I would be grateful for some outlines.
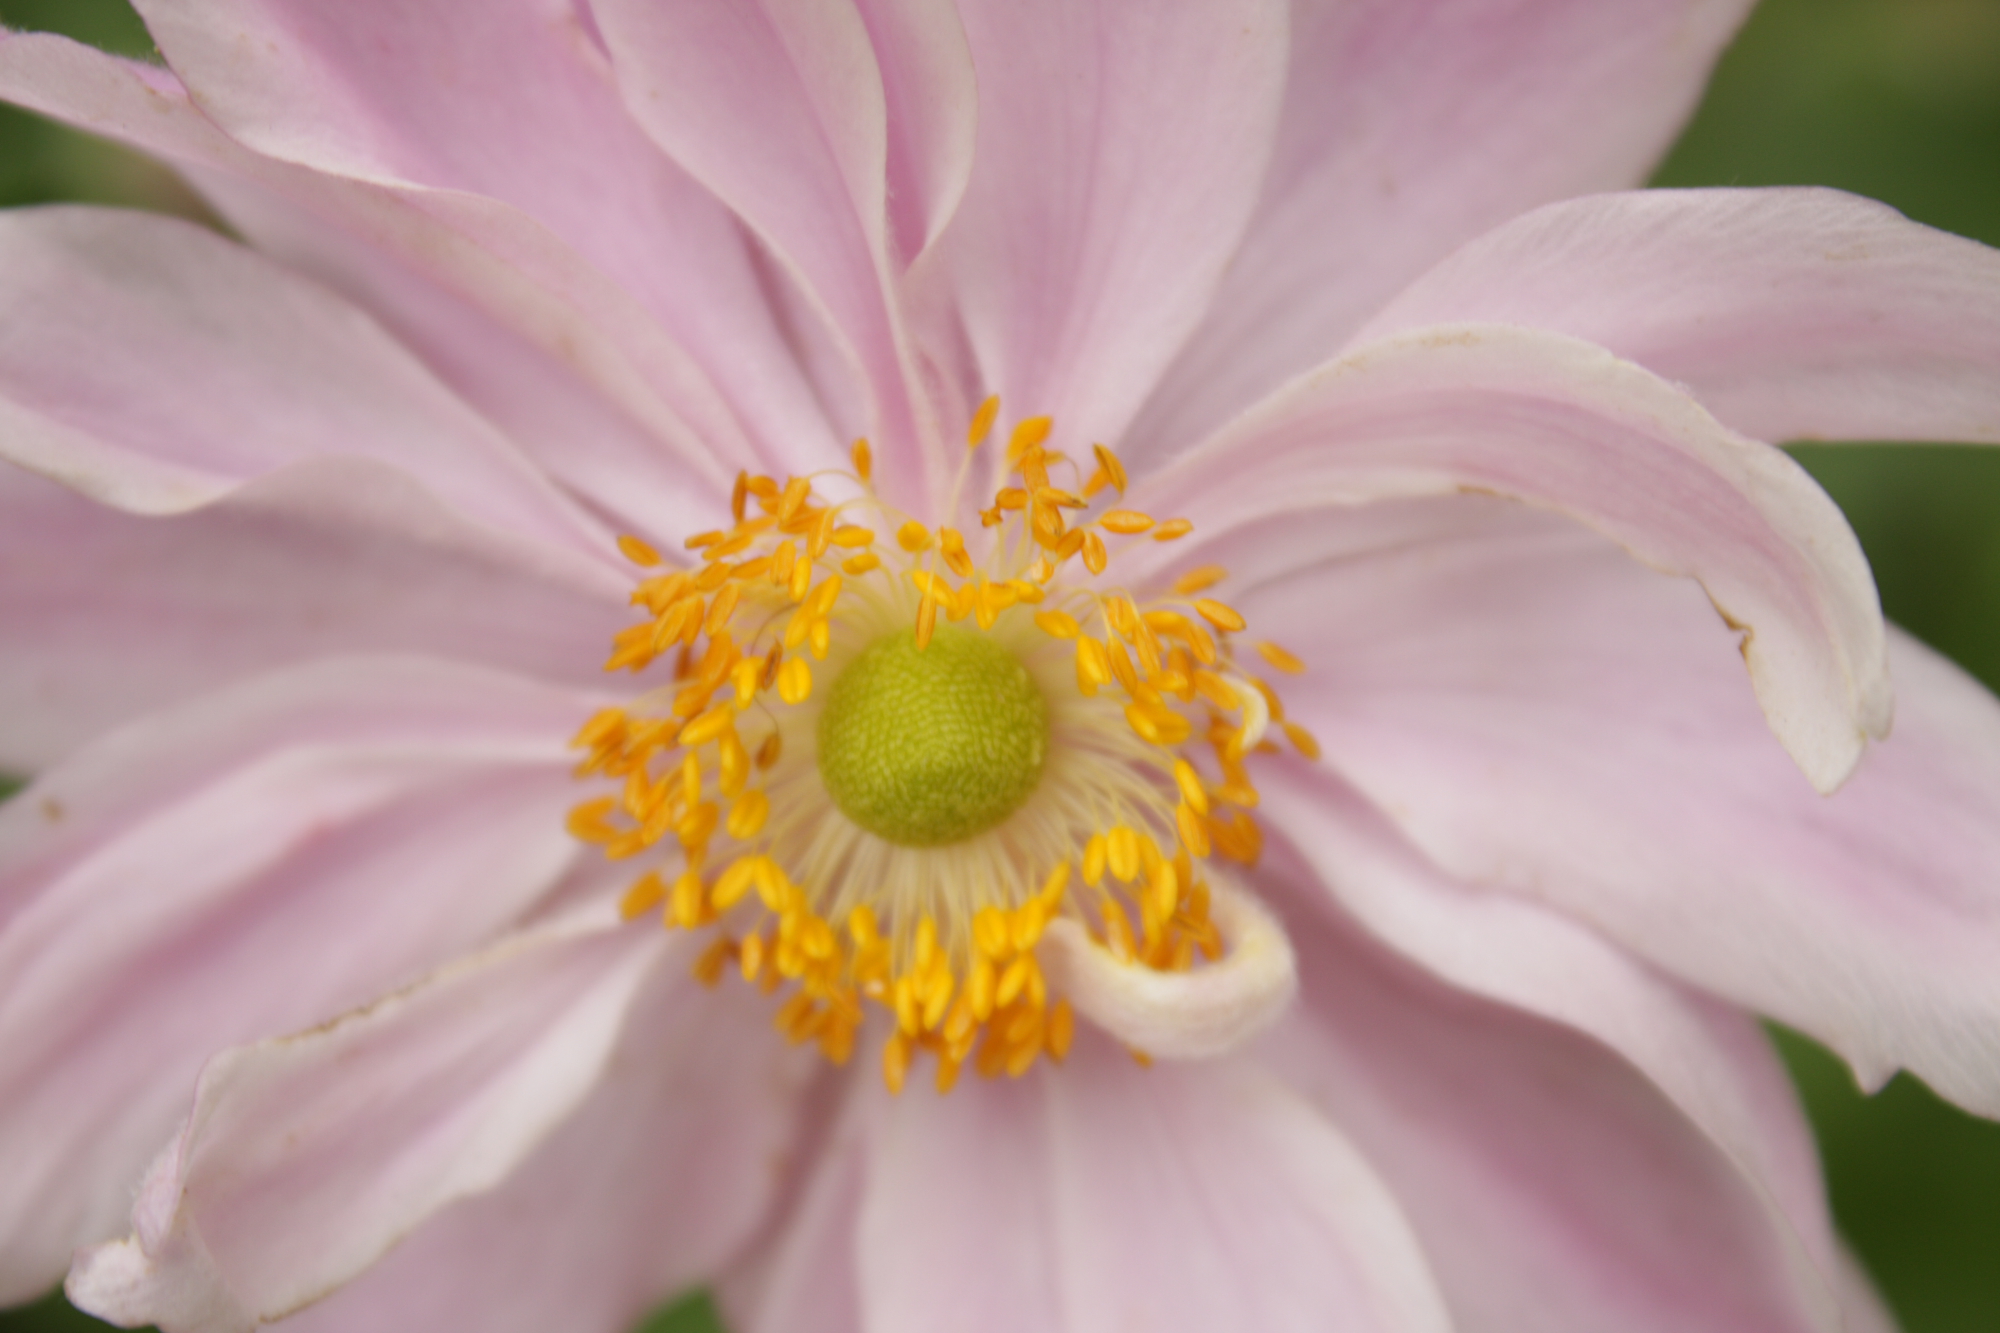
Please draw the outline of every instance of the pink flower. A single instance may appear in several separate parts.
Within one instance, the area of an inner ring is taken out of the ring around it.
[[[251,245],[162,219],[62,207],[0,217],[0,701],[6,765],[41,776],[0,811],[0,1302],[31,1298],[62,1273],[85,1309],[171,1330],[297,1328],[615,1329],[685,1285],[716,1281],[738,1329],[1839,1330],[1887,1326],[1830,1232],[1808,1134],[1753,1013],[1811,1032],[1873,1084],[1906,1067],[1967,1108],[2000,1114],[2000,705],[1940,658],[1884,626],[1862,554],[1834,506],[1772,442],[1808,437],[2000,440],[2000,255],[1828,191],[1624,193],[1671,135],[1744,7],[1734,0],[1129,3],[665,0],[140,0],[170,70],[27,34],[0,39],[0,94],[173,161]],[[975,701],[967,735],[1047,747],[953,773],[1001,813],[935,815],[898,748],[961,696],[863,685],[855,654],[936,615],[1028,675],[1046,721]],[[999,1063],[940,1097],[907,1076],[951,1078],[978,1040]],[[696,645],[690,711],[671,716],[673,639]],[[670,578],[719,566],[741,616]],[[742,563],[811,566],[804,602]],[[1001,433],[969,453],[962,432],[997,394]],[[689,978],[732,960],[784,992]],[[896,742],[880,747],[838,709],[880,709]],[[677,844],[712,854],[686,889]],[[638,676],[601,670],[614,635]]]

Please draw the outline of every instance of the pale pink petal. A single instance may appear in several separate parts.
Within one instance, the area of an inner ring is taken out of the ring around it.
[[[918,1330],[1216,1330],[1444,1330],[1451,1327],[1421,1250],[1397,1204],[1335,1125],[1259,1065],[1242,1059],[1141,1069],[1115,1046],[1086,1038],[1064,1068],[1016,1082],[969,1081],[942,1099],[919,1087],[877,1111],[868,1188],[860,1221],[862,1304],[874,1333],[914,1333]]]
[[[1737,1333],[1840,1333],[1836,1284],[1845,1281],[1817,1188],[1810,1135],[1773,1052],[1752,1023],[1715,1011],[1704,1018],[1726,1041],[1689,1049],[1709,1101],[1737,1101],[1755,1110],[1754,1134],[1785,1146],[1811,1212],[1792,1220],[1759,1197],[1759,1182],[1620,1055],[1570,1029],[1448,989],[1332,923],[1323,906],[1292,913],[1295,940],[1304,961],[1303,1007],[1267,1044],[1267,1060],[1348,1134],[1397,1198],[1423,1245],[1459,1333],[1603,1333]],[[1660,1027],[1688,1026],[1689,1003],[1655,982]],[[1802,1263],[1788,1221],[1812,1224],[1824,1267]],[[1560,950],[1501,962],[1520,976],[1567,961]],[[1544,991],[1593,989],[1607,969],[1594,965],[1595,976],[1547,979]],[[1460,922],[1468,957],[1491,913]],[[1497,954],[1519,946],[1519,930],[1483,944]],[[1632,998],[1611,987],[1600,998],[1623,1008]]]
[[[204,111],[242,143],[272,157],[359,180],[469,192],[504,202],[539,221],[638,300],[700,365],[770,463],[824,457],[833,440],[761,293],[761,278],[729,212],[662,155],[623,111],[604,55],[568,2],[505,0],[483,6],[476,24],[442,3],[347,3],[333,9],[278,0],[144,0],[140,7],[171,66],[187,81]]]
[[[631,1000],[668,949],[669,937],[656,929],[622,922],[610,903],[507,940],[318,1029],[226,1050],[204,1067],[189,1122],[149,1172],[133,1207],[132,1236],[79,1253],[65,1289],[79,1308],[129,1326],[154,1322],[166,1333],[245,1333],[321,1299],[364,1270],[441,1208],[499,1185],[581,1104],[602,1077]]]
[[[1053,414],[1061,443],[1073,448],[1116,440],[1202,314],[1248,219],[1271,147],[1283,83],[1287,15],[1276,0],[1161,6],[1117,0],[1081,3],[982,0],[962,6],[980,83],[979,149],[964,204],[939,248],[940,272],[973,357],[971,394],[999,393],[1010,418]]]
[[[1286,513],[1415,496],[1487,491],[1562,512],[1615,539],[1648,567],[1698,580],[1723,617],[1743,631],[1743,655],[1770,725],[1815,785],[1829,791],[1848,775],[1869,737],[1886,731],[1891,707],[1879,606],[1866,561],[1837,507],[1783,451],[1731,433],[1674,386],[1595,347],[1557,335],[1492,325],[1464,325],[1400,334],[1356,349],[1292,385],[1134,491],[1144,512],[1185,514],[1212,537]]]
[[[1433,324],[1471,320],[1529,325],[1581,337],[1682,384],[1731,428],[1765,440],[1876,438],[2000,442],[2000,251],[1910,222],[1885,205],[1826,189],[1640,191],[1550,205],[1477,239],[1416,282],[1367,325],[1359,340]]]
[[[2000,1111],[2000,980],[1990,962],[2000,948],[2000,703],[1957,669],[1899,633],[1888,640],[1900,697],[1897,725],[1834,796],[1816,795],[1766,733],[1742,681],[1734,641],[1695,587],[1636,569],[1613,548],[1552,519],[1492,515],[1467,523],[1462,537],[1390,542],[1247,599],[1245,614],[1274,632],[1280,627],[1315,666],[1284,691],[1292,715],[1314,731],[1335,766],[1454,877],[1518,893],[1572,916],[1661,968],[1735,1003],[1801,1028],[1844,1054],[1870,1085],[1907,1066],[1952,1099],[1988,1115]]]
[[[723,1275],[715,1291],[731,1333],[790,1333],[809,1328],[815,1333],[865,1333],[859,1286],[859,1246],[855,1225],[867,1180],[867,1140],[870,1115],[879,1109],[872,1097],[847,1095],[835,1100],[835,1080],[823,1080],[806,1119],[819,1133],[801,1137],[794,1160],[798,1167],[790,1195],[778,1211],[775,1228],[736,1269]]]
[[[285,1324],[286,1333],[428,1333],[459,1327],[489,1333],[627,1333],[659,1300],[707,1279],[732,1259],[769,1211],[777,1190],[773,1161],[798,1150],[798,1084],[817,1062],[773,1039],[769,1015],[776,1004],[746,987],[699,988],[682,966],[657,967],[633,1001],[626,1025],[594,1091],[498,1188],[444,1208],[359,1278]],[[809,1323],[815,1333],[833,1327],[822,1317]]]
[[[1294,6],[1291,65],[1278,144],[1258,212],[1201,331],[1170,369],[1123,446],[1135,457],[1163,457],[1193,443],[1281,383],[1332,355],[1381,303],[1460,244],[1530,208],[1571,195],[1638,185],[1694,107],[1713,61],[1751,5],[1741,0],[1303,0]]]
[[[904,352],[890,291],[887,95],[868,23],[852,2],[794,5],[708,0],[662,5],[633,0],[596,0],[593,8],[630,114],[677,162],[727,203],[768,246],[836,337],[865,400],[839,420],[845,429],[869,435],[887,463],[885,479],[894,492],[904,485],[939,487],[944,462],[929,423],[919,420],[906,388]],[[946,40],[896,42],[895,54],[938,62],[917,81],[952,101],[947,118],[963,119],[973,91],[962,45]],[[894,5],[872,8],[878,27],[913,36]],[[924,21],[935,32],[940,17]]]
[[[484,195],[334,177],[256,154],[224,135],[198,111],[170,74],[46,35],[0,35],[0,96],[85,129],[115,138],[201,173],[237,178],[315,220],[315,225],[373,248],[510,329],[589,384],[639,427],[650,448],[633,452],[626,437],[600,443],[587,434],[537,456],[544,468],[567,481],[566,460],[571,453],[593,462],[601,449],[617,449],[623,469],[585,470],[584,478],[604,483],[607,470],[624,479],[601,497],[615,513],[636,489],[648,489],[672,502],[675,488],[702,490],[718,508],[729,487],[731,467],[754,461],[754,449],[702,370],[631,294],[528,215]]]
[[[136,516],[107,508],[41,478],[0,463],[0,621],[10,627],[0,646],[0,771],[35,772],[111,726],[258,672],[336,653],[411,652],[472,662],[593,689],[600,687],[611,634],[630,620],[627,582],[598,560],[510,537],[451,512],[401,471],[366,460],[326,459],[292,466],[238,487],[223,501],[171,517]]]
[[[414,661],[347,659],[249,683],[118,732],[43,776],[0,809],[0,1088],[0,1137],[11,1165],[0,1198],[0,1303],[29,1297],[57,1276],[72,1247],[116,1235],[138,1175],[182,1114],[200,1062],[221,1046],[316,1022],[417,975],[495,933],[550,893],[581,855],[562,822],[575,790],[565,739],[592,705],[589,697],[467,668]]]
[[[0,455],[114,505],[146,513],[173,513],[213,500],[239,483],[295,460],[355,455],[395,463],[466,514],[505,530],[582,551],[610,550],[602,529],[567,502],[494,431],[358,310],[253,253],[182,221],[111,210],[61,207],[0,214],[0,304],[9,315],[0,338]]]
[[[892,254],[907,265],[933,241],[955,213],[969,179],[975,146],[977,100],[966,36],[956,8],[947,0],[857,0],[857,7],[869,33],[882,79],[887,125],[886,185]]]

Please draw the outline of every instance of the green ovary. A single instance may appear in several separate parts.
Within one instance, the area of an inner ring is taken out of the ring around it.
[[[954,843],[994,826],[1022,805],[1040,779],[1048,743],[1046,703],[1031,677],[1018,661],[983,635],[939,625],[927,647],[919,649],[910,633],[898,632],[871,645],[849,664],[832,686],[818,723],[819,767],[824,785],[840,809],[855,823],[894,844],[925,847]]]

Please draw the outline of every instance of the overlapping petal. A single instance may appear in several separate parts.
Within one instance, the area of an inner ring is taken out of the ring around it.
[[[10,629],[0,648],[0,713],[9,719],[0,751],[0,772],[33,773],[116,725],[260,672],[324,657],[367,652],[414,653],[494,667],[594,691],[602,682],[603,645],[625,618],[626,585],[603,559],[513,537],[454,512],[398,469],[364,459],[322,457],[246,482],[215,503],[173,516],[138,516],[114,510],[23,471],[0,470],[0,618]]]
[[[1680,390],[1599,349],[1560,336],[1503,326],[1459,325],[1400,334],[1359,347],[1292,385],[1136,491],[1148,512],[1186,514],[1214,537],[1288,512],[1423,495],[1486,491],[1559,511],[1610,536],[1647,565],[1698,580],[1720,614],[1742,633],[1742,654],[1771,727],[1815,785],[1830,791],[1854,768],[1868,737],[1886,732],[1891,706],[1879,605],[1865,559],[1837,507],[1783,452],[1728,432]]]
[[[378,266],[444,292],[540,351],[539,378],[560,388],[566,374],[582,379],[636,427],[605,440],[574,434],[536,458],[557,478],[571,480],[615,513],[644,496],[658,496],[672,513],[682,505],[674,490],[706,487],[713,505],[725,497],[731,467],[754,459],[754,449],[700,367],[631,293],[565,244],[545,224],[501,201],[466,191],[339,177],[257,154],[216,129],[171,74],[39,34],[0,36],[0,95],[93,132],[110,135],[197,173],[222,177],[263,205],[253,217],[283,222],[302,214],[311,222],[282,228],[285,238],[299,244],[317,235],[335,240],[323,258],[353,291],[382,281]],[[505,385],[460,364],[453,383],[506,397]],[[378,252],[361,275],[339,273],[340,261],[356,254],[343,237]],[[554,445],[544,434],[523,443]]]
[[[1688,387],[1707,409],[1734,429],[1761,439],[1884,439],[2000,442],[2000,254],[1983,245],[1910,222],[1884,205],[1828,189],[1639,191],[1549,205],[1482,236],[1403,291],[1357,335],[1356,342],[1432,324],[1470,320],[1522,324],[1582,337]]]
[[[424,1333],[447,1327],[473,1327],[498,1333],[542,1333],[557,1327],[577,1333],[624,1333],[662,1296],[698,1282],[730,1260],[772,1201],[772,1160],[792,1150],[798,1054],[770,1042],[764,1004],[743,992],[702,993],[683,969],[670,963],[652,968],[595,1088],[575,1112],[497,1187],[444,1208],[360,1278],[286,1322],[287,1329]],[[630,1208],[606,1207],[613,1198],[630,1200]]]
[[[1636,186],[1668,145],[1698,96],[1714,59],[1750,7],[1748,0],[1653,0],[1609,6],[1590,0],[1440,0],[1416,5],[1389,0],[1305,0],[1296,4],[1282,124],[1257,214],[1198,335],[1172,366],[1121,448],[1135,459],[1160,459],[1194,443],[1282,383],[1333,355],[1386,299],[1458,246],[1530,208],[1581,193]]]
[[[966,371],[980,393],[995,392],[1019,415],[1053,414],[1064,439],[1079,445],[1118,438],[1169,360],[1193,330],[1242,235],[1276,128],[1288,29],[1284,6],[1265,0],[1163,7],[1117,0],[1079,4],[982,1],[961,6],[981,84],[978,151],[965,201],[939,250],[940,274],[975,364]]]
[[[587,1097],[603,1072],[633,995],[670,945],[660,933],[625,931],[612,903],[506,939],[416,984],[319,1028],[224,1051],[205,1065],[189,1122],[149,1172],[133,1209],[133,1235],[80,1255],[65,1288],[78,1307],[130,1326],[154,1322],[166,1333],[244,1333],[317,1301],[368,1267],[435,1211],[500,1184]]]
[[[330,1018],[475,946],[550,894],[578,857],[559,817],[569,786],[565,738],[589,697],[461,667],[350,658],[259,681],[138,723],[69,759],[0,808],[0,966],[8,980],[0,1006],[0,1138],[13,1165],[0,1196],[0,1301],[31,1297],[59,1274],[72,1249],[121,1232],[133,1182],[184,1113],[195,1072],[215,1049]]]
[[[861,1300],[869,1328],[884,1333],[937,1330],[1090,1329],[1125,1326],[1174,1331],[1242,1326],[1273,1330],[1343,1329],[1438,1333],[1451,1327],[1418,1242],[1384,1184],[1333,1124],[1283,1083],[1248,1061],[1141,1069],[1114,1048],[1092,1039],[1057,1077],[968,1085],[942,1100],[917,1090],[872,1116],[870,1173],[859,1222]],[[856,1095],[881,1097],[872,1085]]]
[[[1274,585],[1251,602],[1259,615],[1312,626],[1297,643],[1321,666],[1287,696],[1335,765],[1453,875],[1549,905],[1702,989],[1805,1030],[1842,1052],[1870,1085],[1907,1066],[1957,1102],[1989,1114],[2000,1109],[2000,993],[1988,964],[1999,928],[2000,703],[1961,672],[1899,633],[1889,640],[1901,701],[1895,734],[1874,746],[1848,785],[1828,798],[1813,792],[1767,735],[1743,686],[1733,643],[1696,588],[1635,569],[1614,548],[1552,520],[1497,512],[1418,541],[1386,539],[1372,550],[1352,550],[1314,576]]]
[[[1547,996],[1566,989],[1578,1000],[1651,1023],[1656,1035],[1636,1069],[1613,1050],[1578,1034],[1573,1015],[1546,1022],[1508,1004],[1486,1004],[1369,946],[1326,911],[1286,894],[1305,909],[1289,918],[1305,963],[1304,1011],[1276,1032],[1267,1058],[1353,1140],[1407,1211],[1460,1333],[1710,1330],[1843,1331],[1844,1261],[1830,1235],[1808,1131],[1774,1055],[1751,1023],[1651,982],[1605,985],[1610,949],[1525,950],[1520,929],[1479,937],[1499,916],[1472,905],[1453,934],[1430,923],[1430,953],[1452,955],[1465,979],[1488,983],[1497,969]],[[1712,1135],[1718,1123],[1684,1113],[1689,1089],[1711,1104],[1734,1103],[1748,1114],[1732,1126],[1780,1148],[1789,1180],[1772,1180]],[[1372,880],[1379,869],[1349,861],[1350,839],[1320,861],[1340,878],[1328,888],[1347,897],[1349,868]],[[1675,1028],[1707,1038],[1682,1043],[1667,1091],[1650,1080]],[[1356,894],[1380,917],[1397,911],[1371,883]],[[1770,1189],[1795,1186],[1791,1210],[1771,1207]],[[1415,877],[1380,887],[1431,894]],[[1483,970],[1473,956],[1495,955]],[[1584,959],[1577,976],[1561,970]]]

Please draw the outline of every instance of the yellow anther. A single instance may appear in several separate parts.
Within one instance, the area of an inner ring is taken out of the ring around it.
[[[1243,702],[1238,691],[1220,676],[1210,671],[1197,671],[1194,675],[1195,688],[1200,695],[1218,708],[1228,712],[1241,708]]]
[[[757,874],[757,858],[746,856],[737,859],[723,873],[710,890],[709,903],[717,913],[726,912],[743,900],[755,886]]]
[[[1111,670],[1103,647],[1097,640],[1089,638],[1079,638],[1077,642],[1076,667],[1079,690],[1087,697],[1093,697],[1102,685],[1109,683],[1112,678]]]
[[[935,1078],[935,1091],[941,1096],[950,1092],[955,1085],[963,1061],[946,1056],[940,1057]]]
[[[1039,448],[1050,436],[1053,426],[1052,417],[1038,416],[1021,420],[1011,433],[1007,453],[1007,461],[1011,464],[1018,464],[1028,457],[1029,451]]]
[[[1175,815],[1177,828],[1183,845],[1192,856],[1206,859],[1211,849],[1208,827],[1200,812],[1193,808],[1191,802],[1183,801],[1176,809]]]
[[[793,565],[787,589],[790,599],[796,603],[804,601],[808,593],[813,565],[808,559],[800,559]]]
[[[968,447],[977,448],[987,437],[997,417],[1000,406],[1000,399],[996,394],[985,399],[976,410],[968,429],[967,438]]]
[[[878,568],[881,562],[879,557],[873,551],[863,551],[844,560],[841,565],[842,572],[850,576],[859,576]]]
[[[1108,552],[1101,538],[1093,531],[1084,531],[1082,541],[1082,554],[1085,565],[1093,575],[1102,574],[1108,563]]]
[[[919,553],[931,546],[932,538],[929,528],[911,519],[903,523],[897,530],[896,539],[899,546],[905,551],[912,554]]]
[[[630,920],[650,911],[664,900],[668,889],[657,873],[649,871],[630,886],[620,902],[620,911],[623,919]]]
[[[1221,582],[1226,576],[1226,571],[1218,565],[1204,565],[1188,571],[1177,578],[1172,586],[1176,595],[1186,597],[1205,590]]]
[[[741,972],[746,981],[755,982],[761,971],[765,956],[765,944],[761,935],[753,933],[742,941],[740,955]]]
[[[1099,520],[1100,525],[1109,531],[1123,535],[1143,534],[1154,526],[1154,520],[1148,516],[1138,512],[1129,510],[1115,510],[1105,513]]]
[[[781,544],[774,550],[770,570],[770,580],[773,586],[787,587],[792,579],[796,563],[797,551],[795,544],[789,541]]]
[[[1019,511],[1025,508],[1028,502],[1027,492],[1020,488],[1002,488],[995,496],[995,508],[1007,511]]]
[[[1199,814],[1207,814],[1209,807],[1208,797],[1197,772],[1185,759],[1175,760],[1173,773],[1177,785],[1185,801]]]
[[[1072,1044],[1074,1031],[1074,1013],[1068,1001],[1058,999],[1051,1008],[1048,1019],[1045,1040],[1046,1049],[1050,1059],[1059,1064],[1065,1059]]]
[[[802,658],[792,657],[780,669],[777,686],[781,699],[788,704],[795,705],[801,703],[810,696],[812,681],[810,668]]]
[[[782,738],[779,732],[773,731],[761,743],[754,757],[755,766],[761,771],[767,771],[776,763],[782,752]]]
[[[790,522],[798,513],[810,494],[811,487],[808,478],[794,477],[788,480],[781,495],[776,515],[781,525]]]
[[[1297,751],[1308,760],[1318,760],[1321,756],[1321,749],[1316,739],[1304,728],[1293,722],[1283,722],[1282,727],[1285,734]]]
[[[768,798],[762,790],[753,789],[743,793],[732,806],[726,827],[730,835],[740,841],[746,841],[756,836],[762,829],[768,816],[770,807]]]
[[[832,543],[847,550],[868,546],[873,542],[875,534],[868,528],[852,525],[843,525],[833,529],[831,536]]]
[[[994,1009],[999,975],[997,965],[992,957],[983,954],[975,960],[968,976],[964,998],[971,1017],[979,1024],[989,1020]]]
[[[974,571],[974,566],[966,550],[962,535],[956,529],[942,526],[939,530],[941,553],[948,566],[962,578],[970,578]]]
[[[703,622],[703,632],[711,636],[717,636],[729,622],[740,597],[741,587],[737,584],[730,584],[717,593]]]
[[[825,555],[831,545],[837,518],[837,510],[829,507],[819,511],[809,531],[808,544],[808,554],[815,560]]]
[[[732,710],[723,704],[709,709],[687,725],[681,733],[680,741],[683,746],[693,748],[717,738],[733,726]]]
[[[988,906],[980,909],[974,916],[974,943],[983,955],[997,959],[1004,957],[1009,949],[1010,934],[1005,914],[999,908]]]
[[[689,550],[697,550],[716,545],[724,540],[725,534],[719,530],[710,530],[687,538],[684,543],[684,547]]]
[[[1092,834],[1086,842],[1082,859],[1081,874],[1086,884],[1094,888],[1100,884],[1106,866],[1107,856],[1107,841],[1102,834]]]
[[[732,942],[724,935],[714,940],[698,959],[693,969],[693,974],[704,986],[713,987],[718,983],[733,949]]]
[[[617,546],[630,562],[643,567],[658,566],[662,561],[662,557],[654,547],[636,536],[627,534],[617,537]]]
[[[1245,629],[1246,621],[1237,611],[1218,601],[1206,598],[1195,601],[1195,610],[1206,620],[1220,630],[1227,632],[1237,632]]]
[[[758,658],[747,658],[738,661],[731,673],[731,684],[735,694],[736,705],[739,710],[747,708],[754,698],[763,666],[762,660]]]
[[[744,791],[750,771],[750,760],[746,749],[733,728],[722,733],[718,743],[719,788],[726,798],[733,799]]]
[[[913,1039],[901,1031],[897,1031],[884,1046],[883,1069],[885,1082],[892,1094],[899,1094],[903,1089],[910,1067],[914,1046]]]
[[[1106,837],[1107,864],[1113,875],[1121,882],[1130,882],[1138,875],[1140,867],[1140,841],[1137,831],[1123,824],[1110,829]]]
[[[1099,467],[1114,488],[1122,495],[1127,488],[1127,477],[1121,462],[1111,450],[1101,444],[1093,444],[1093,451]]]
[[[1009,963],[1001,974],[995,993],[995,1003],[997,1007],[1003,1009],[1012,1004],[1027,988],[1031,972],[1036,968],[1031,954],[1022,954]]]
[[[839,595],[843,585],[843,580],[841,574],[835,573],[827,576],[817,587],[805,605],[804,612],[807,616],[815,618],[823,617],[829,614]]]
[[[1153,531],[1153,539],[1162,542],[1174,540],[1193,532],[1193,524],[1185,518],[1175,518],[1162,523]]]
[[[1288,674],[1299,674],[1305,671],[1306,667],[1303,661],[1277,644],[1269,642],[1258,642],[1255,646],[1260,655],[1275,669]]]
[[[850,453],[855,474],[862,482],[867,483],[872,479],[872,452],[867,438],[857,438],[852,444]]]

